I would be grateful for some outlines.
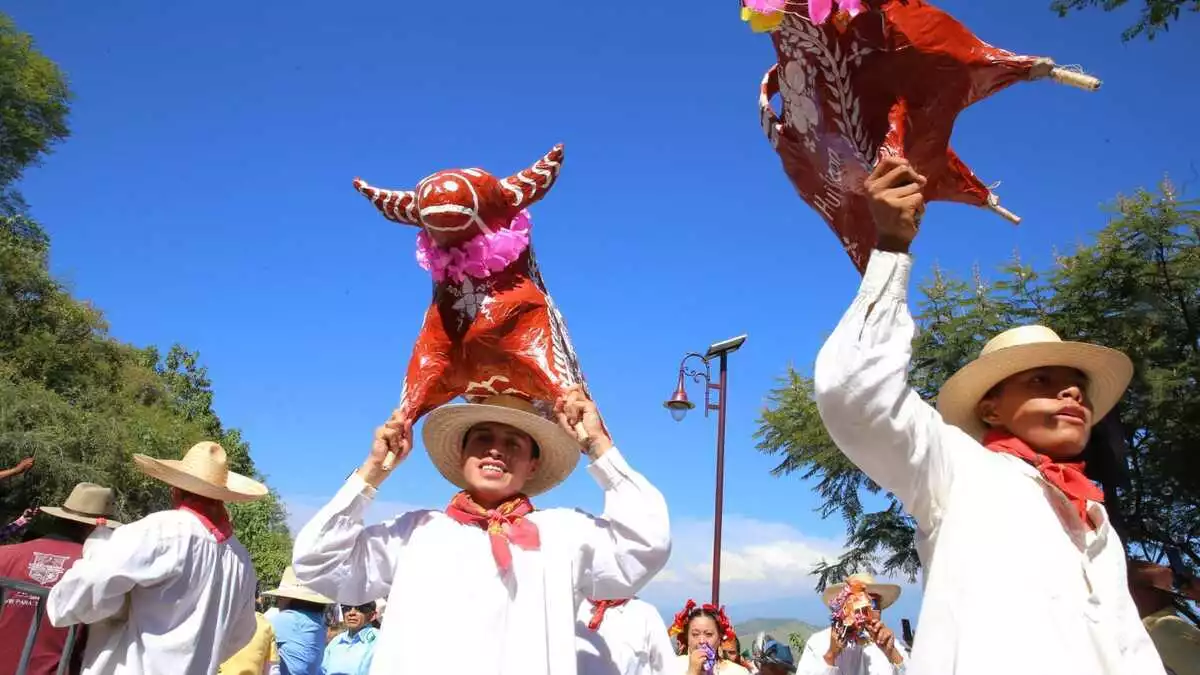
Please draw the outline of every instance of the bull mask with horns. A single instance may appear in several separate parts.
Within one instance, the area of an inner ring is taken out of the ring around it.
[[[501,180],[478,168],[441,170],[421,180],[413,190],[389,190],[373,187],[358,178],[353,183],[390,221],[419,226],[417,260],[434,278],[433,297],[413,349],[403,385],[399,413],[411,423],[430,410],[461,396],[472,402],[496,394],[520,395],[546,410],[567,387],[584,382],[563,319],[544,287],[529,238],[531,225],[526,208],[544,197],[558,178],[564,154],[560,144],[533,165]]]

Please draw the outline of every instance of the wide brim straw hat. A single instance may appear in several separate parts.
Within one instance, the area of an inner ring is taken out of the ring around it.
[[[538,411],[530,401],[511,395],[497,395],[489,397],[478,403],[452,404],[439,407],[429,413],[424,423],[423,441],[430,458],[435,466],[446,479],[461,489],[468,489],[462,473],[462,452],[466,433],[474,425],[487,422],[505,424],[518,429],[529,435],[538,446],[540,453],[538,468],[530,477],[522,491],[529,496],[541,494],[558,485],[570,475],[579,461],[581,450],[579,441]]]
[[[1112,410],[1124,393],[1133,375],[1133,363],[1123,352],[1101,346],[1078,342],[1063,341],[1050,327],[1030,325],[1004,331],[985,344],[978,358],[964,366],[945,382],[938,394],[938,408],[944,420],[978,439],[986,433],[988,427],[977,414],[977,405],[990,390],[1008,377],[1034,368],[1060,366],[1073,368],[1084,373],[1088,380],[1086,398],[1093,408],[1094,419],[1099,420]]]
[[[867,593],[880,596],[878,609],[882,610],[893,604],[901,596],[901,586],[894,584],[884,584],[876,583],[872,575],[868,574],[853,574],[847,577],[847,581],[858,581],[864,585]],[[822,600],[826,606],[830,606],[847,583],[843,582],[829,586],[825,590],[822,596]]]
[[[91,483],[85,482],[76,485],[61,507],[39,507],[38,512],[58,518],[87,524],[114,528],[122,524],[111,519],[115,509],[115,492],[110,488]]]
[[[135,464],[143,473],[174,487],[198,495],[223,502],[240,502],[257,500],[268,494],[268,488],[258,481],[229,470],[225,451],[219,444],[207,441],[198,443],[188,450],[182,460],[156,459],[139,453],[133,456]]]
[[[313,603],[326,605],[335,604],[334,600],[309,589],[298,582],[292,566],[287,566],[282,574],[279,587],[273,590],[264,592],[263,595],[277,597],[289,598]]]

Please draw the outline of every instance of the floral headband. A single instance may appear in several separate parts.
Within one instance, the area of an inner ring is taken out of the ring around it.
[[[675,615],[674,621],[668,631],[669,636],[673,638],[682,646],[686,645],[686,638],[684,634],[687,624],[693,613],[698,609],[702,612],[711,614],[716,617],[720,634],[720,642],[723,643],[737,639],[736,634],[725,612],[724,607],[718,607],[710,603],[706,603],[698,606],[694,599],[689,599],[682,610]]]

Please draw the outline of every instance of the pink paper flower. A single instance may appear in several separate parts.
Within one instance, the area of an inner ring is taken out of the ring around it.
[[[504,269],[518,258],[529,247],[531,222],[527,211],[522,210],[508,225],[486,234],[481,234],[455,248],[445,249],[438,246],[423,229],[418,235],[416,257],[419,266],[428,271],[437,283],[449,278],[459,283],[467,276],[478,279],[486,278]]]
[[[745,6],[753,11],[762,14],[768,14],[781,11],[786,7],[787,0],[745,0]]]

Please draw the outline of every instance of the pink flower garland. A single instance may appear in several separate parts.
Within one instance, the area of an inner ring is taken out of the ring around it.
[[[460,283],[468,276],[478,279],[490,277],[494,272],[499,272],[518,259],[529,246],[531,223],[527,210],[521,210],[509,224],[490,233],[478,235],[460,246],[447,249],[440,248],[424,229],[418,234],[416,258],[421,268],[429,271],[436,282],[444,281],[448,277]]]

